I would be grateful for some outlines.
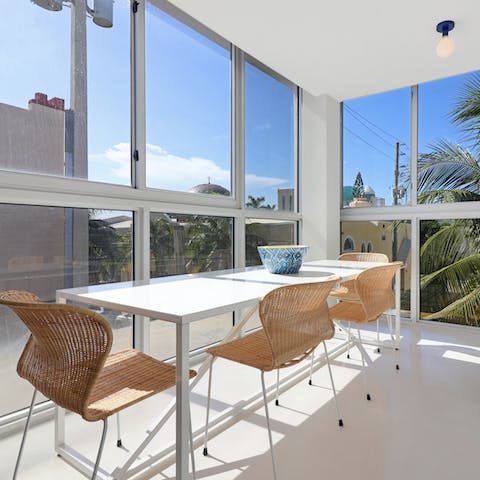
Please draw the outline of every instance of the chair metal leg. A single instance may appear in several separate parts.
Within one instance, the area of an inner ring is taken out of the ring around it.
[[[347,359],[350,359],[350,352],[351,336],[351,326],[350,322],[348,322],[347,335],[348,340],[347,353]]]
[[[377,337],[377,352],[380,353],[380,343],[379,328],[379,324],[380,320],[379,317],[376,321]]]
[[[309,385],[312,385],[313,368],[314,364],[314,356],[315,352],[313,349],[311,356],[310,372],[309,379]]]
[[[95,480],[96,476],[99,466],[105,442],[108,426],[108,418],[103,419],[104,426],[103,424],[103,430],[100,444],[94,468],[92,475],[91,480]]]
[[[392,319],[393,315],[389,314],[387,314],[387,319],[389,331],[394,347],[395,353],[395,366],[396,370],[399,370],[399,350],[398,346],[394,346],[396,345],[396,341],[394,335],[393,336]]]
[[[330,377],[333,392],[334,396],[335,404],[337,412],[338,424],[341,427],[343,427],[343,420],[341,417],[340,411],[339,409],[335,386],[332,372],[327,349],[325,341],[321,342],[323,343],[325,354],[328,369]]]
[[[280,373],[280,369],[277,369],[277,373],[276,388],[276,394],[275,405],[278,406],[279,406],[279,387]]]
[[[204,444],[203,455],[206,456],[208,455],[208,450],[207,446],[208,438],[208,433],[209,415],[210,411],[211,389],[212,377],[213,363],[214,357],[212,356],[211,358],[209,370],[208,389],[207,403],[206,418],[205,433],[204,440]]]
[[[367,400],[371,400],[371,396],[369,392],[368,393],[367,380],[366,365],[364,357],[365,353],[362,342],[360,330],[357,326],[358,339],[359,341],[359,349],[361,354],[362,364],[363,379],[364,383],[364,388],[366,395]]]
[[[274,480],[277,480],[276,467],[274,454],[273,447],[273,443],[272,439],[270,422],[268,408],[264,376],[264,372],[262,370],[261,375],[261,379],[263,396],[265,408],[266,417],[268,433],[270,447],[273,473]]]
[[[31,418],[34,405],[36,399],[37,389],[34,389],[34,391],[31,402],[30,407],[25,426],[17,459],[13,476],[12,480],[15,480],[16,478],[20,463],[27,434]]]
[[[196,469],[194,452],[193,433],[191,414],[191,411],[189,407],[189,433],[190,453],[191,457],[192,475],[193,480],[196,480]]]
[[[116,415],[117,434],[117,447],[121,448],[122,446],[121,434],[120,421],[120,412],[117,412]]]

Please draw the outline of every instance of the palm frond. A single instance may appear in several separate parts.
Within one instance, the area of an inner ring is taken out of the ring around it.
[[[480,166],[478,160],[478,152],[474,152],[446,140],[440,140],[429,146],[432,152],[421,154],[418,163],[418,193],[422,202],[429,203],[439,201],[445,193],[434,195],[439,191],[443,192],[450,191],[454,192],[452,196],[463,196],[477,200],[480,199]]]
[[[420,288],[423,289],[434,281],[443,284],[445,289],[454,297],[463,296],[467,294],[473,289],[478,287],[480,282],[480,253],[477,253],[461,259],[453,263],[428,274],[421,276],[420,283]]]
[[[463,221],[456,221],[444,226],[425,241],[420,250],[420,271],[425,274],[428,274],[471,255],[475,254],[478,251],[476,238],[469,235],[470,231],[470,226]]]
[[[480,73],[475,71],[459,90],[458,98],[450,115],[453,123],[459,125],[466,134],[466,139],[479,144],[480,138]]]
[[[480,310],[480,286],[479,286],[463,297],[434,313],[430,314],[422,314],[421,318],[426,320],[445,319],[469,325],[479,326]]]

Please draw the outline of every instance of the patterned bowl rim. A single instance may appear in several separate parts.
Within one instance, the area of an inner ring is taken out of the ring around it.
[[[256,248],[261,249],[303,249],[310,248],[306,245],[273,245],[271,246],[259,246]]]

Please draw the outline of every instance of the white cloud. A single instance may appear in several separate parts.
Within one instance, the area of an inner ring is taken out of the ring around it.
[[[146,150],[147,160],[147,186],[180,191],[187,191],[195,185],[209,182],[219,184],[230,190],[230,171],[221,167],[211,160],[197,157],[186,158],[171,154],[158,145],[147,144]],[[89,155],[89,166],[90,172],[89,176],[92,180],[128,184],[130,180],[130,143],[119,143],[100,154]],[[276,177],[266,177],[253,174],[246,174],[246,182],[250,189],[270,188],[284,184],[287,180]]]

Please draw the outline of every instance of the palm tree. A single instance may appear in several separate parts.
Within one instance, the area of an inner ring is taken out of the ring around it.
[[[424,235],[425,239],[420,252],[420,285],[422,293],[422,317],[426,319],[448,320],[452,322],[480,326],[480,219],[462,219],[442,223],[433,229],[428,225],[430,231]],[[451,115],[452,123],[458,125],[464,133],[467,146],[458,145],[446,140],[439,140],[430,146],[431,151],[420,155],[418,166],[418,203],[434,203],[480,201],[480,74],[476,73],[463,87]]]
[[[276,205],[274,204],[264,204],[265,200],[265,196],[258,197],[254,197],[250,194],[248,197],[248,202],[246,202],[246,207],[255,208],[271,209],[275,209]]]

